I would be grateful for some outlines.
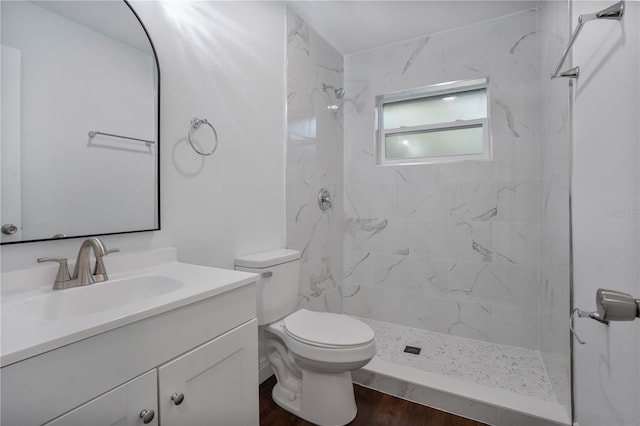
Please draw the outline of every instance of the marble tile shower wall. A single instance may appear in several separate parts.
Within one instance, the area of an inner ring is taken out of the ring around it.
[[[540,143],[539,162],[539,174],[541,182],[540,222],[540,312],[539,319],[540,351],[558,402],[563,405],[570,416],[570,337],[566,322],[570,311],[569,260],[569,127],[569,89],[567,80],[550,80],[549,75],[569,39],[569,8],[567,2],[543,1],[539,3],[538,13],[540,73],[539,80],[540,117],[539,126]]]
[[[332,90],[322,91],[323,83],[337,87],[343,87],[343,57],[299,16],[288,8],[287,15],[287,112],[286,195],[287,248],[301,250],[302,256],[299,295],[299,306],[321,311],[342,313],[342,298],[343,138],[342,100],[336,99]],[[318,206],[318,192],[323,186],[330,190],[333,202],[332,209],[322,212]]]
[[[537,133],[538,115],[538,67],[536,14],[534,10],[491,21],[352,55],[345,58],[345,150],[344,311],[349,314],[466,337],[529,348],[538,348],[538,264],[539,258]],[[491,80],[491,129],[493,137],[493,161],[390,167],[376,167],[374,156],[374,100],[377,95],[449,81],[487,77]]]

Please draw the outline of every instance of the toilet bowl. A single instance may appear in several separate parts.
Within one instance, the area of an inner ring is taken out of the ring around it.
[[[373,331],[361,321],[340,314],[314,312],[301,309],[279,321],[268,325],[265,330],[266,348],[266,355],[275,372],[278,382],[275,386],[272,395],[275,402],[283,408],[313,423],[321,425],[343,425],[349,423],[357,414],[351,375],[351,371],[360,368],[370,361],[376,352]]]
[[[357,415],[351,372],[367,364],[376,353],[373,330],[361,321],[341,314],[322,312],[315,312],[305,309],[296,310],[300,253],[292,250],[277,250],[236,259],[236,269],[261,274],[257,287],[258,320],[264,331],[266,357],[273,369],[277,379],[272,394],[274,401],[281,407],[295,415],[318,425],[346,425]]]

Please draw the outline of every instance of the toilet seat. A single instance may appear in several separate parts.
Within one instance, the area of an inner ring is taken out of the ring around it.
[[[285,333],[291,338],[308,345],[323,348],[348,349],[369,345],[374,339],[374,334],[371,328],[359,320],[340,314],[310,311],[305,309],[301,309],[286,317],[283,321]]]
[[[287,348],[296,357],[321,363],[334,364],[342,368],[346,365],[359,365],[353,369],[358,368],[367,363],[376,353],[374,334],[370,327],[358,320],[345,315],[314,312],[305,309],[301,309],[280,320],[266,326],[266,330],[274,334],[284,341]],[[344,333],[335,330],[335,326],[345,324],[350,333]],[[346,336],[355,337],[353,341],[347,342]],[[329,320],[325,325],[322,320]],[[343,337],[335,337],[339,334]],[[307,330],[311,334],[306,334]]]

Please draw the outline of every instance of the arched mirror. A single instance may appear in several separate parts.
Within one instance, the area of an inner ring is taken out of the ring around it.
[[[129,4],[123,1],[5,1],[1,2],[1,149],[1,243],[5,244],[63,238],[156,230],[160,228],[159,207],[159,66],[153,45],[141,21]]]

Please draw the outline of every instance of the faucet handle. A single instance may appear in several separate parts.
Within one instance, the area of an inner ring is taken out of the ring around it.
[[[38,263],[49,262],[55,262],[59,263],[59,267],[55,281],[54,285],[54,289],[58,289],[60,284],[71,280],[67,262],[68,262],[67,258],[52,258],[47,257],[43,258],[37,258]]]
[[[105,250],[103,255],[96,255],[95,267],[94,268],[93,275],[96,282],[106,281],[108,278],[104,264],[102,258],[111,253],[118,252],[121,250],[118,248],[114,248],[116,249]]]

